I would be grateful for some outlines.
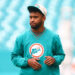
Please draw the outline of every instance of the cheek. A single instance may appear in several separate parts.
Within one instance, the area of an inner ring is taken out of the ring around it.
[[[38,21],[39,23],[42,22],[42,19],[39,19]]]
[[[30,19],[29,19],[30,21],[32,20]]]
[[[36,19],[37,22],[40,22],[42,20],[40,19]]]
[[[31,23],[32,20],[30,18],[29,22]]]

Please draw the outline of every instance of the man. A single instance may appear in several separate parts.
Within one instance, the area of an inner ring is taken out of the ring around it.
[[[44,27],[44,20],[45,22],[47,12],[45,8],[42,6],[38,4],[34,6],[28,6],[28,8],[30,15],[30,23],[31,29],[28,31],[27,31],[16,39],[15,46],[13,51],[11,55],[12,59],[11,57],[13,63],[17,66],[21,68],[21,70],[20,75],[60,75],[59,68],[59,66],[64,59],[65,55],[63,50],[62,47],[59,36],[51,31]]]

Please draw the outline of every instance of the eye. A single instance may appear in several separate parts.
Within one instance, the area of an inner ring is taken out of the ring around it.
[[[34,16],[34,18],[38,18],[38,16]]]

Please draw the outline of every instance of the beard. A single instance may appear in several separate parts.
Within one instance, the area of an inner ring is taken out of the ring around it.
[[[40,22],[36,24],[36,22],[34,26],[31,22],[30,24],[32,29],[36,29],[35,30],[40,28],[42,24],[42,21],[40,21]]]

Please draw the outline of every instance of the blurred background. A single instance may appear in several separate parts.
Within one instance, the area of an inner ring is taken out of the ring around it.
[[[60,64],[60,69],[61,75],[75,75],[75,39],[74,41],[75,37],[75,0],[0,0],[0,75],[18,75],[19,73],[19,68],[14,66],[11,61],[11,53],[13,49],[15,40],[18,35],[27,30],[30,28],[29,23],[29,13],[27,9],[27,6],[31,5],[40,4],[44,6],[45,8],[46,6],[47,11],[47,15],[45,23],[45,27],[46,27],[59,34],[59,36],[60,36],[64,51],[65,51],[66,55],[65,59],[61,65]]]

